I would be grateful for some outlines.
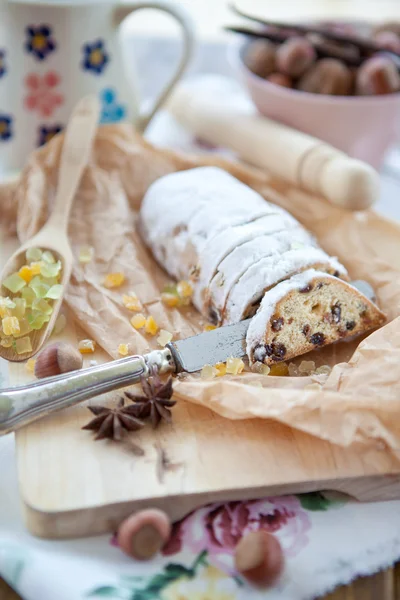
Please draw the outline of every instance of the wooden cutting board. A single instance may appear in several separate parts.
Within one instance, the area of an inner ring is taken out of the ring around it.
[[[208,410],[184,401],[179,402],[174,409],[173,425],[162,424],[155,432],[148,426],[133,438],[144,450],[144,456],[136,457],[127,446],[108,441],[94,442],[90,433],[80,429],[91,417],[85,403],[45,418],[17,432],[16,437],[20,490],[27,528],[35,535],[48,538],[75,537],[114,531],[121,520],[140,508],[155,507],[164,509],[174,521],[197,507],[210,502],[256,498],[272,495],[331,489],[347,493],[361,500],[380,500],[400,497],[400,472],[395,470],[396,461],[387,452],[378,449],[363,455],[334,446],[272,422],[259,420],[231,421],[220,417]],[[11,384],[16,385],[32,379],[24,365],[12,364],[10,368]],[[113,402],[122,394],[118,392],[93,399],[94,403]],[[70,324],[62,338],[76,343],[77,333]],[[102,360],[100,353],[96,358]]]

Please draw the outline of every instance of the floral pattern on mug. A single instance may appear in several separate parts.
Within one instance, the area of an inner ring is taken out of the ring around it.
[[[41,146],[49,142],[52,138],[63,130],[63,125],[57,124],[52,126],[48,126],[44,125],[39,127],[38,134],[38,146]]]
[[[29,74],[25,80],[25,84],[29,91],[24,100],[25,107],[29,110],[38,112],[40,116],[45,117],[51,116],[56,108],[63,104],[64,98],[62,94],[58,93],[55,89],[60,83],[60,77],[56,72],[50,71],[43,76],[33,73]]]
[[[0,50],[0,78],[2,78],[7,72],[6,64],[5,61],[6,51],[4,50]]]
[[[12,128],[13,122],[13,118],[11,115],[1,114],[0,112],[0,141],[6,141],[10,140],[13,136],[13,132]]]
[[[104,41],[99,39],[92,43],[88,43],[83,46],[83,51],[84,55],[82,63],[82,68],[87,71],[91,72],[97,75],[99,75],[103,72],[109,61],[109,56],[106,51]]]
[[[203,550],[208,552],[211,562],[221,568],[230,570],[235,547],[243,535],[251,531],[264,530],[277,536],[287,557],[296,556],[308,543],[308,532],[311,527],[311,521],[297,498],[293,496],[287,496],[246,502],[232,502],[214,505],[196,511],[174,526],[172,535],[168,543],[163,550],[163,555],[172,555],[188,549],[196,553]]]
[[[117,92],[112,88],[106,88],[100,92],[101,110],[100,123],[104,124],[107,123],[113,123],[118,122],[122,120],[126,117],[126,107],[118,102],[117,97]]]
[[[45,59],[52,52],[56,50],[56,43],[52,36],[52,31],[50,26],[46,25],[40,25],[38,26],[28,26],[26,30],[28,38],[25,47],[27,52],[32,54],[37,59],[41,61]]]

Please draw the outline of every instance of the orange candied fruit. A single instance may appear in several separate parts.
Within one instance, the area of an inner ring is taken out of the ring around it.
[[[130,292],[129,294],[124,294],[122,297],[122,301],[124,306],[129,310],[133,312],[140,312],[143,308],[141,303],[137,296],[134,292]]]
[[[36,359],[30,358],[26,363],[26,367],[27,371],[33,374],[35,371],[35,367]]]
[[[161,293],[161,300],[163,304],[171,308],[175,308],[176,307],[180,304],[180,298],[175,294],[170,293],[166,292],[162,292],[164,293]]]
[[[221,362],[223,363],[217,363],[215,366],[216,372],[217,370],[216,376],[219,377],[223,376],[225,375],[227,371],[227,367],[225,363]]]
[[[115,272],[117,273],[110,273],[105,276],[103,283],[104,287],[108,288],[108,289],[120,287],[124,282],[125,281],[125,277],[124,273],[120,272]]]
[[[22,266],[24,267],[21,267],[18,273],[21,278],[27,283],[29,283],[33,277],[33,273],[31,267],[26,265]]]
[[[177,291],[180,297],[183,298],[190,298],[193,294],[193,288],[191,284],[187,281],[183,280],[178,282],[177,287]]]
[[[127,356],[129,353],[129,346],[128,344],[120,343],[118,347],[118,352],[120,356]]]
[[[158,324],[152,316],[149,316],[146,320],[145,327],[145,331],[146,333],[154,336],[157,332],[159,328]]]
[[[204,331],[211,331],[217,329],[217,326],[210,324],[209,324],[204,327]]]
[[[269,373],[269,376],[286,376],[289,374],[289,370],[288,366],[285,362],[281,362],[276,364],[271,365]]]
[[[84,339],[86,340],[81,340],[78,345],[78,349],[81,354],[87,354],[94,353],[95,349],[95,343],[93,340],[89,339]]]
[[[138,313],[131,318],[130,322],[133,327],[137,330],[142,328],[145,326],[146,322],[146,318],[142,313]]]

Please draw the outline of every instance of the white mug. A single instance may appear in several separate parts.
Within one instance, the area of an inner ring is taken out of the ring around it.
[[[190,18],[180,7],[166,0],[132,1],[128,4],[115,5],[107,0],[96,2],[92,0],[47,0],[45,4],[38,0],[0,0],[0,173],[21,169],[31,151],[49,140],[64,127],[73,108],[80,98],[88,94],[98,94],[101,104],[101,123],[113,123],[127,120],[132,121],[141,132],[166,98],[188,64],[193,50],[194,38]],[[141,114],[133,66],[123,64],[118,28],[121,23],[130,13],[142,8],[155,8],[170,14],[179,22],[183,33],[183,48],[180,64],[148,114]]]

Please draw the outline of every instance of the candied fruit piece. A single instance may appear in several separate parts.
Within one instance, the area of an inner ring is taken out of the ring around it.
[[[32,358],[26,362],[26,367],[27,371],[33,374],[34,374],[35,370],[35,366],[36,360]]]
[[[40,261],[40,260],[42,256],[42,250],[38,248],[29,248],[26,252],[26,259],[28,263],[34,262],[36,261]]]
[[[120,356],[127,356],[129,353],[129,346],[128,344],[120,343],[118,347],[118,352]]]
[[[49,290],[47,292],[45,297],[50,299],[57,300],[61,298],[63,293],[63,285],[59,284],[54,284],[56,285],[51,286]]]
[[[27,283],[29,283],[31,280],[33,276],[32,270],[29,266],[25,265],[23,267],[22,266],[18,272],[18,275]]]
[[[64,314],[60,314],[57,318],[54,326],[53,333],[57,335],[58,334],[62,332],[65,328],[67,323],[67,320]]]
[[[12,316],[12,312],[11,312],[16,306],[15,302],[8,297],[0,297],[0,317],[3,318],[7,316]]]
[[[204,327],[204,331],[211,331],[217,329],[217,326],[209,324]]]
[[[25,299],[16,297],[17,298],[14,298],[15,307],[11,309],[11,315],[16,317],[20,320],[24,317],[26,308],[26,303]]]
[[[232,374],[235,375],[240,374],[244,369],[244,363],[242,359],[238,358],[230,357],[226,362],[226,373]]]
[[[141,303],[137,296],[134,292],[130,292],[129,294],[124,294],[122,297],[122,301],[124,306],[129,310],[133,312],[140,312],[143,308]]]
[[[173,334],[166,330],[162,329],[161,328],[159,337],[157,338],[157,342],[161,347],[165,347],[172,340],[173,336]]]
[[[6,348],[8,348],[12,346],[13,344],[13,337],[9,336],[7,337],[2,337],[0,340],[0,345]]]
[[[20,330],[18,334],[14,334],[14,337],[21,337],[31,332],[32,331],[32,327],[30,326],[29,321],[25,318],[23,318],[19,320],[19,322]]]
[[[175,294],[170,293],[166,292],[162,292],[164,293],[161,293],[161,300],[163,304],[171,308],[174,308],[180,305],[180,298]]]
[[[29,287],[33,290],[36,297],[37,298],[44,298],[49,290],[49,286],[47,284],[43,282],[42,278],[38,275],[33,278],[29,285]],[[32,304],[33,302],[35,300],[32,300]]]
[[[23,337],[16,340],[15,347],[17,354],[23,354],[32,351],[32,347],[30,338],[28,337]]]
[[[146,333],[154,336],[157,332],[159,328],[158,324],[157,323],[154,318],[150,315],[146,320],[145,327],[145,331]]]
[[[32,330],[40,330],[43,326],[48,320],[48,316],[42,313],[37,311],[33,311],[33,312],[28,314],[27,316],[27,320]]]
[[[217,363],[215,366],[215,368],[217,372],[216,374],[218,377],[223,376],[226,374],[227,370],[226,364],[222,362],[221,363]]]
[[[124,273],[120,272],[115,272],[117,273],[110,273],[105,276],[103,283],[104,287],[108,288],[108,289],[120,287],[124,282],[125,281],[125,277]]]
[[[10,290],[13,293],[18,293],[22,288],[26,286],[26,281],[16,273],[14,273],[9,276],[3,281],[3,286]]]
[[[38,275],[40,274],[41,270],[42,262],[34,262],[30,264],[30,268],[33,276]]]
[[[32,309],[41,313],[45,315],[49,315],[53,312],[53,308],[47,301],[43,299],[38,298],[33,301],[32,305]]]
[[[262,364],[261,371],[260,371],[262,375],[266,376],[270,374],[271,369],[268,365]]]
[[[85,340],[81,340],[78,344],[78,349],[81,354],[85,354],[94,353],[95,349],[95,343],[93,340],[89,339],[83,339]]]
[[[43,262],[41,263],[40,272],[41,275],[46,278],[51,278],[56,276],[60,273],[61,269],[61,263],[59,260],[58,262],[53,264],[51,263]]]
[[[202,369],[200,373],[201,378],[207,380],[215,378],[217,374],[217,369],[214,367],[210,365],[205,365]]]
[[[193,288],[191,284],[187,281],[183,280],[179,281],[176,287],[178,295],[182,298],[190,298],[193,294]]]
[[[25,300],[26,306],[27,307],[31,307],[33,301],[36,297],[36,295],[34,291],[31,287],[26,287],[22,289],[21,293],[21,297]]]
[[[269,373],[270,376],[287,376],[289,373],[288,365],[284,362],[282,362],[275,364],[271,365]]]
[[[315,370],[315,374],[318,375],[328,375],[330,374],[332,369],[331,368],[329,365],[322,365]]]
[[[309,375],[315,372],[315,362],[313,361],[302,361],[299,366],[299,373],[302,375]]]
[[[20,326],[18,318],[14,316],[9,316],[11,317],[7,317],[3,318],[2,323],[2,327],[4,335],[7,336],[17,334],[17,336],[20,332]]]
[[[93,258],[94,254],[94,248],[89,246],[81,246],[79,250],[79,254],[78,258],[79,262],[83,264],[87,264],[91,262]]]
[[[298,366],[297,365],[293,363],[289,363],[288,369],[289,373],[289,376],[294,377],[298,376],[299,374]]]
[[[42,253],[41,259],[47,263],[52,264],[54,264],[56,261],[54,256],[53,253],[47,250]]]
[[[138,313],[131,318],[130,322],[133,327],[137,330],[143,328],[146,324],[146,318],[142,313]]]

